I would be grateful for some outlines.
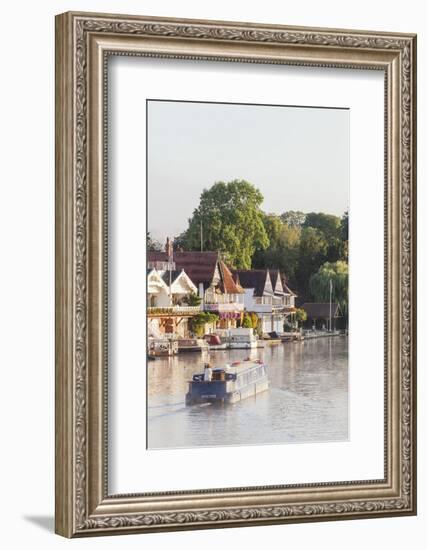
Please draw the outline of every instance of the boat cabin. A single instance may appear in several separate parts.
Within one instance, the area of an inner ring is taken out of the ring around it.
[[[189,390],[186,396],[186,404],[189,405],[208,402],[213,403],[228,404],[235,403],[250,396],[254,396],[268,389],[269,384],[266,365],[260,360],[251,361],[247,360],[235,362],[222,368],[214,368],[208,380],[205,379],[205,374],[201,373],[195,374],[189,384]]]

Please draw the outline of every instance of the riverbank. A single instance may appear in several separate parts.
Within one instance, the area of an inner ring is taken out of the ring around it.
[[[246,342],[233,343],[228,339],[212,343],[205,339],[200,338],[186,339],[176,339],[172,338],[153,341],[149,346],[148,359],[153,360],[166,356],[173,356],[179,354],[195,353],[203,354],[207,352],[218,351],[222,351],[232,349],[243,349],[247,350],[256,349],[260,349],[271,346],[278,346],[282,344],[286,344],[322,338],[343,337],[347,335],[338,331],[308,331],[303,333],[299,332],[288,333],[284,333],[275,337],[263,338],[259,338]]]
[[[333,332],[325,331],[308,331],[304,333],[303,338],[308,340],[311,339],[324,338],[339,337],[337,336],[345,337],[346,335],[347,334],[337,331],[331,331]]]

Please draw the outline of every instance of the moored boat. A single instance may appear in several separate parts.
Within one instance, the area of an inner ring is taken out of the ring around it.
[[[210,333],[212,334],[205,334],[204,338],[208,344],[209,346],[209,350],[224,350],[228,348],[228,342],[223,339],[218,335],[214,333]]]
[[[148,338],[148,357],[152,358],[166,356],[172,356],[178,354],[178,344],[176,340],[166,338],[160,339]]]
[[[238,328],[234,329],[229,329],[229,345],[230,349],[253,349],[258,347],[258,341],[254,333],[252,328]]]
[[[266,365],[260,360],[251,361],[247,360],[244,361],[237,361],[222,368],[217,368],[211,369],[210,365],[205,365],[205,371],[199,374],[195,374],[189,384],[188,392],[186,395],[186,404],[191,405],[201,403],[209,403],[232,404],[267,390],[269,388],[269,384]]]
[[[186,339],[178,339],[178,353],[185,352],[202,352],[208,350],[208,343],[204,339],[200,338],[190,338]]]

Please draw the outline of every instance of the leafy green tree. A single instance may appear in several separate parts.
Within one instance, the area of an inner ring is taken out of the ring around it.
[[[341,255],[340,259],[348,262],[348,250],[349,228],[349,215],[347,210],[341,218],[341,236],[342,240],[341,251]]]
[[[297,323],[297,325],[307,320],[307,315],[306,311],[302,308],[297,308],[294,314],[295,316],[295,320]]]
[[[270,243],[263,222],[263,214],[260,208],[263,198],[261,192],[249,182],[242,180],[234,180],[230,182],[217,182],[210,189],[206,189],[202,192],[199,205],[194,211],[189,221],[189,225],[184,235],[179,236],[178,245],[187,250],[208,250],[221,251],[224,255],[226,260],[232,267],[247,269],[251,267],[252,257],[256,249],[266,249]]]
[[[299,211],[294,211],[290,210],[292,211],[287,211],[283,213],[280,217],[283,223],[284,223],[290,227],[302,227],[305,221],[306,217],[306,213]]]
[[[307,228],[309,227],[317,229],[322,232],[326,239],[341,237],[341,221],[339,217],[331,214],[319,213],[312,212],[307,214],[304,222],[303,226]]]
[[[281,217],[272,214],[264,215],[264,224],[270,243],[269,247],[265,250],[257,250],[253,259],[253,268],[266,268],[279,269],[286,274],[291,283],[294,283],[299,254],[299,247],[301,234],[301,230],[297,225],[290,226],[282,221]]]
[[[309,280],[312,274],[316,272],[319,268],[327,260],[328,243],[322,232],[312,227],[304,227],[301,232],[301,236],[299,248],[299,256],[296,276],[298,283],[298,288],[300,295],[307,296],[309,292]]]
[[[259,319],[258,315],[254,312],[249,312],[248,314],[250,317],[252,322],[252,326],[255,330],[256,329],[258,325]]]
[[[328,248],[326,256],[326,260],[330,262],[335,262],[341,260],[347,260],[347,247],[343,238],[342,219],[337,216],[330,214],[312,212],[307,215],[304,223],[304,227],[311,227],[316,229],[322,233],[328,243]]]
[[[174,237],[173,242],[173,246],[175,251],[179,251],[188,250],[186,246],[187,240],[187,233],[188,232],[184,231],[182,233],[177,236]],[[200,242],[199,245],[196,249],[196,250],[200,250]]]
[[[328,262],[322,265],[318,271],[311,276],[309,281],[310,291],[315,301],[322,302],[328,302],[330,297],[330,281],[332,281],[332,302],[338,302],[345,316],[348,316],[348,263],[341,261],[333,263]]]
[[[251,328],[255,329],[256,333],[258,330],[258,326],[260,322],[260,320],[258,316],[255,312],[245,312],[243,315],[242,319],[237,321],[237,325],[238,327],[247,328]]]
[[[245,313],[243,318],[241,326],[244,328],[253,328],[253,326],[251,316]]]
[[[274,214],[263,214],[263,223],[269,239],[269,249],[279,247],[280,242],[283,223],[280,217]]]
[[[349,235],[349,229],[348,231],[349,223],[349,216],[348,209],[343,215],[341,219],[341,236],[344,241],[348,241]]]

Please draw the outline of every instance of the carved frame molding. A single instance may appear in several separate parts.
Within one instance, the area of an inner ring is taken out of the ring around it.
[[[414,514],[416,510],[416,479],[415,364],[416,334],[415,189],[416,39],[415,35],[272,26],[242,23],[184,20],[68,12],[56,18],[56,364],[56,531],[66,537],[153,531]],[[108,495],[106,473],[106,415],[105,265],[106,97],[106,58],[110,55],[131,55],[254,63],[279,63],[323,67],[368,68],[385,72],[386,250],[387,295],[386,328],[386,420],[385,479],[360,482],[312,484],[293,486],[241,488],[132,495]]]

